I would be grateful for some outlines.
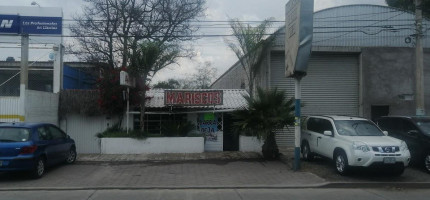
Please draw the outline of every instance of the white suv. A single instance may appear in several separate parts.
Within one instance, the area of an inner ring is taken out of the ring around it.
[[[401,175],[410,162],[410,153],[405,142],[395,138],[387,136],[388,132],[383,132],[372,122],[366,119],[362,118],[342,116],[309,116],[302,119],[301,146],[303,159],[308,160],[312,160],[314,155],[318,155],[332,159],[334,161],[337,172],[342,175],[347,174],[351,167],[360,167],[391,168],[396,175]]]

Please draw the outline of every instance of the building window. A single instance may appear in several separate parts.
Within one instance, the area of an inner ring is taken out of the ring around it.
[[[163,124],[167,123],[178,122],[182,122],[187,121],[187,117],[186,114],[145,114],[144,126],[144,130],[146,133],[155,134],[161,134],[161,131]],[[134,130],[140,130],[140,115],[134,115]]]

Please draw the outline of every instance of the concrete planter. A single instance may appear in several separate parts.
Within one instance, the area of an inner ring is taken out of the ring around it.
[[[161,153],[200,153],[204,152],[204,137],[161,137],[159,138],[133,139],[134,138],[101,138],[101,154],[138,154]]]
[[[264,143],[264,141],[258,139],[257,137],[253,136],[244,136],[240,135],[239,138],[239,151],[244,152],[256,152],[261,153],[262,151],[262,146]]]

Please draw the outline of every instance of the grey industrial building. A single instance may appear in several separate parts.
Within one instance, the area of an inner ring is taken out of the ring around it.
[[[415,50],[414,46],[415,22],[415,14],[384,6],[370,5],[350,5],[326,9],[314,13],[314,29],[311,58],[309,64],[307,76],[302,79],[302,115],[320,114],[360,116],[370,119],[385,115],[415,115]],[[285,77],[285,27],[272,34],[275,39],[260,69],[255,85],[264,88],[271,89],[276,88],[286,91],[288,97],[294,97],[294,79]],[[234,89],[247,88],[248,83],[242,66],[237,62],[214,82],[211,87],[215,89]],[[429,49],[430,43],[430,21],[426,18],[423,24],[425,97],[425,107],[428,114],[430,111],[430,53]],[[294,128],[286,128],[278,131],[277,140],[280,147],[294,147]]]

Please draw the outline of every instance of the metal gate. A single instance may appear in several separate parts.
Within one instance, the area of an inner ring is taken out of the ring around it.
[[[309,115],[347,115],[358,116],[359,108],[359,62],[358,55],[353,55],[313,54],[309,64],[307,76],[302,79],[302,116]],[[276,52],[271,54],[270,88],[276,88],[283,90],[287,93],[288,98],[294,97],[294,79],[285,77],[285,60],[284,52]],[[280,147],[294,147],[294,126],[278,132],[277,137],[277,142]]]

